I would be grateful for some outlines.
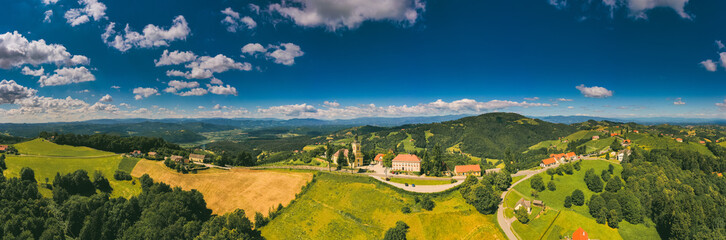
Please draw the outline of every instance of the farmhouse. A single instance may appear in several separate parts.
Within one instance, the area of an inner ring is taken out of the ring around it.
[[[133,151],[129,154],[133,157],[140,157],[144,154],[139,150],[135,150]]]
[[[580,227],[573,233],[572,240],[589,240],[588,234]]]
[[[7,149],[10,147],[7,145],[0,145],[0,152],[4,152],[8,150]]]
[[[610,135],[611,137],[621,135],[618,133],[610,133]]]
[[[386,154],[377,154],[374,159],[376,162],[381,163],[382,163],[383,159],[385,155]]]
[[[454,171],[455,175],[460,176],[472,175],[477,176],[481,176],[481,167],[478,165],[456,165]]]
[[[531,213],[531,201],[528,201],[523,198],[520,198],[520,199],[516,204],[514,209],[517,210],[522,207],[523,207],[528,211],[526,212]]]
[[[206,155],[196,154],[189,154],[189,159],[193,162],[204,162],[205,156]]]
[[[540,165],[542,167],[546,167],[551,166],[557,163],[557,160],[554,158],[547,158],[549,159],[544,159]]]
[[[639,131],[637,130],[633,130],[634,133],[639,133]]]
[[[597,136],[592,136],[592,140],[599,140],[600,136],[599,136],[595,135]]]
[[[412,172],[420,172],[420,167],[421,161],[416,155],[410,154],[398,154],[392,161],[392,169],[394,170],[398,170]]]
[[[157,152],[148,152],[147,155],[149,157],[156,157],[157,156]]]
[[[173,161],[175,162],[179,162],[188,163],[189,162],[187,158],[186,160],[184,157],[176,155],[173,155],[169,158]]]
[[[676,138],[676,142],[680,142],[679,143],[683,142],[683,139],[679,138]]]

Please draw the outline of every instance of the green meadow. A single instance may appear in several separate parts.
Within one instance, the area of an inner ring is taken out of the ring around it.
[[[408,239],[506,239],[496,223],[496,215],[483,215],[466,203],[458,191],[440,195],[432,198],[436,205],[432,211],[421,210],[414,202],[415,195],[392,188],[369,177],[337,174],[319,173],[308,190],[301,195],[266,226],[261,229],[262,235],[268,239],[381,239],[386,230],[394,226],[396,221],[404,221],[410,226]],[[407,214],[402,213],[401,208],[408,205],[412,212]]]
[[[14,146],[20,154],[29,155],[64,157],[84,157],[107,156],[114,155],[114,153],[102,151],[86,147],[78,147],[63,145],[58,145],[43,139],[38,138],[27,142],[16,144]]]

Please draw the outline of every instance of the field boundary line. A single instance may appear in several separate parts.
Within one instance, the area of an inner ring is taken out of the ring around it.
[[[542,234],[539,239],[540,240],[542,240],[547,233],[552,227],[552,226],[559,216],[561,212],[562,211],[558,211],[557,214],[550,224]]]

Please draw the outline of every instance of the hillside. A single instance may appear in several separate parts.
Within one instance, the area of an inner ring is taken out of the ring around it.
[[[515,152],[523,152],[533,145],[546,140],[553,140],[570,135],[576,131],[575,127],[563,124],[557,124],[525,117],[514,113],[490,113],[477,116],[467,117],[461,119],[439,123],[413,125],[409,125],[366,133],[353,130],[354,133],[362,136],[364,148],[374,148],[379,150],[390,149],[400,149],[405,145],[412,144],[415,151],[433,147],[437,143],[443,148],[453,148],[476,157],[500,159],[504,157],[505,150],[510,149]]]

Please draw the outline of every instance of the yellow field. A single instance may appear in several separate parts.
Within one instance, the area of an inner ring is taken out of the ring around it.
[[[172,186],[178,186],[185,190],[195,189],[203,194],[208,208],[212,209],[214,214],[223,214],[231,212],[237,209],[243,209],[250,218],[254,217],[255,212],[260,212],[267,215],[269,209],[276,207],[279,203],[285,205],[290,202],[306,183],[312,179],[311,173],[235,169],[227,171],[214,169],[202,171],[197,174],[181,174],[168,168],[161,162],[142,160],[137,163],[131,174],[136,178],[148,173],[156,181],[163,182]]]

